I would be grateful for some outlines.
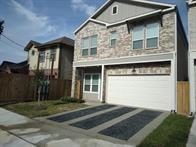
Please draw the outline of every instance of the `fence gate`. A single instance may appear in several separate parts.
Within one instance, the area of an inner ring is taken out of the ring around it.
[[[189,82],[178,82],[177,85],[177,111],[179,114],[188,115],[189,113]]]

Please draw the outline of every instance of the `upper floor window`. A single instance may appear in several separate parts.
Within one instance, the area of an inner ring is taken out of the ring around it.
[[[89,48],[90,44],[89,46],[89,38],[86,38],[82,39],[82,56],[88,56]]]
[[[90,37],[90,41],[91,39],[90,44],[90,55],[96,55],[97,53],[97,35],[95,36]]]
[[[39,60],[41,62],[45,62],[45,51],[40,51],[40,55]]]
[[[51,60],[55,61],[56,59],[56,49],[51,49],[50,52],[50,60]]]
[[[112,31],[110,35],[110,46],[114,48],[115,46],[116,48],[117,40],[117,32],[116,31]]]
[[[118,6],[116,5],[117,6],[113,6],[112,9],[112,15],[114,15],[118,13]]]
[[[97,54],[97,35],[95,35],[90,37],[84,38],[82,40],[82,56],[95,55]]]
[[[144,26],[142,25],[143,26],[138,26],[133,28],[133,39],[132,37],[133,41],[133,49],[143,49],[144,47]]]
[[[146,29],[146,48],[157,48],[158,46],[159,31],[159,23],[150,23],[152,24],[147,24]]]
[[[35,55],[35,51],[33,49],[31,53],[32,55],[33,57]]]

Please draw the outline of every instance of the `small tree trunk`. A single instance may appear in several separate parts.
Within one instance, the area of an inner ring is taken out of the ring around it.
[[[33,99],[36,100],[37,92],[37,86],[34,86],[34,88]]]
[[[38,89],[38,104],[40,107],[40,103],[41,91],[41,86],[39,86]]]

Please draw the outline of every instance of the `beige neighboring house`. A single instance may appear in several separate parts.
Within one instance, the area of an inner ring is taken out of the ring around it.
[[[100,8],[85,22],[75,31],[75,44],[73,69],[72,92],[73,97],[76,93],[76,81],[80,80],[82,84],[81,87],[82,98],[88,101],[106,102],[112,104],[123,105],[153,109],[171,111],[177,111],[177,81],[188,81],[188,43],[176,6],[168,4],[142,0],[109,0]]]
[[[36,47],[40,45],[41,45],[41,43],[34,41],[31,40],[27,45],[25,48],[25,51],[29,52],[28,53],[28,57],[29,73],[30,75],[34,75],[34,72],[37,70],[38,66],[38,61],[39,53],[37,48]]]
[[[196,0],[190,0],[188,4],[189,8],[188,16],[189,28],[189,68],[190,92],[190,112],[196,112]]]
[[[51,77],[58,79],[67,79],[71,80],[72,78],[72,68],[73,58],[74,44],[74,40],[71,39],[66,37],[62,37],[42,44],[34,41],[30,41],[24,50],[28,51],[29,75],[34,75],[34,74],[37,69],[42,70],[43,70],[46,76]]]

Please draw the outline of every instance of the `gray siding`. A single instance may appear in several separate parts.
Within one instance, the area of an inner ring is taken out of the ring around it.
[[[196,5],[191,7],[190,6],[189,13],[189,31],[190,43],[189,41],[190,45],[189,43],[190,47],[190,51],[196,51]]]
[[[119,21],[132,17],[137,16],[143,14],[147,14],[145,13],[151,12],[157,9],[153,8],[149,8],[145,6],[130,4],[125,3],[121,2],[113,2],[104,12],[99,15],[96,19],[102,21],[109,23],[113,23]],[[112,7],[118,5],[118,14],[114,15],[112,15]]]
[[[181,27],[180,23],[179,21],[177,28],[177,34],[178,32],[177,37],[177,80],[180,81],[187,81],[188,79],[188,46],[187,41],[183,33],[184,33],[183,30],[182,25]]]
[[[61,49],[60,54],[60,78],[63,79],[67,79],[71,80],[72,78],[72,73],[73,57],[73,47],[65,46],[64,45]]]

